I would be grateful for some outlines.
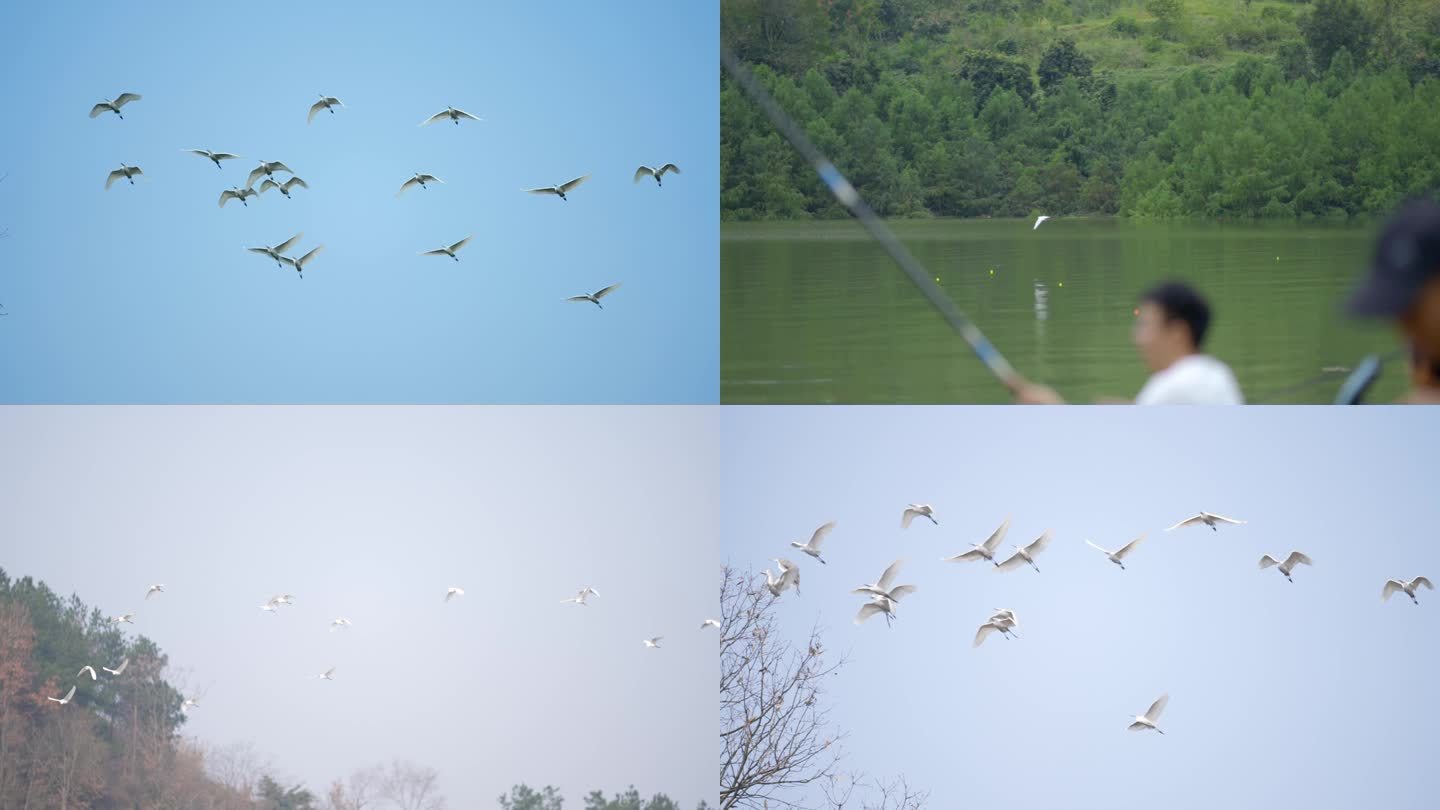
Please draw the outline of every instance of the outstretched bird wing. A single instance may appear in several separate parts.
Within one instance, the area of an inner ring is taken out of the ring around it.
[[[468,236],[449,246],[449,250],[452,252],[458,251],[466,245],[470,241],[472,237]]]
[[[973,642],[972,647],[977,647],[992,633],[998,628],[992,623],[987,622],[979,627]]]
[[[89,114],[89,117],[93,118],[110,109],[110,105],[105,102],[95,104]]]
[[[943,558],[942,561],[971,561],[985,558],[981,549],[972,549],[972,550],[946,558]]]
[[[679,167],[672,163],[667,163],[659,169],[656,173],[657,176],[662,176],[667,172],[678,174],[681,173]]]
[[[1050,531],[1046,530],[1041,536],[1025,547],[1027,552],[1032,556],[1044,551],[1048,545],[1050,538]]]
[[[270,178],[266,178],[260,185],[260,191],[263,192],[273,188],[281,188],[281,185]]]
[[[141,95],[133,93],[125,92],[115,99],[113,103],[116,108],[122,107],[132,101],[136,101],[142,99]]]
[[[1264,569],[1279,564],[1280,561],[1277,560],[1267,553],[1259,560],[1259,568]]]
[[[1422,585],[1428,589],[1434,589],[1433,585],[1429,579],[1423,576],[1419,576],[1412,580],[1410,584],[1412,588],[1418,587]]]
[[[1196,515],[1181,521],[1174,525],[1166,529],[1167,532],[1177,528],[1193,524],[1199,522],[1203,522],[1203,515]]]
[[[1157,721],[1168,703],[1169,698],[1168,693],[1159,697],[1150,707],[1144,715],[1152,723]]]
[[[855,624],[859,624],[877,613],[885,612],[883,607],[880,603],[874,602],[868,602],[860,608],[854,621]]]
[[[230,190],[224,190],[219,197],[219,207],[223,208],[226,202],[230,199],[240,199],[240,195],[234,191]],[[249,250],[256,250],[253,248],[246,248]]]
[[[558,192],[556,188],[552,187],[539,187],[541,188],[521,189],[524,191],[534,194],[557,194]]]
[[[881,590],[887,591],[891,588],[891,584],[896,576],[903,562],[903,559],[897,559],[886,569],[876,584],[878,585]]]
[[[1129,553],[1145,539],[1145,535],[1143,534],[1115,552],[1116,556],[1120,558],[1124,558]]]
[[[247,188],[251,187],[258,178],[266,174],[266,169],[262,166],[252,169],[247,178],[246,186]]]
[[[414,176],[403,183],[396,195],[397,198],[402,195],[409,189],[419,184],[420,180]]]
[[[283,188],[288,191],[292,187],[297,185],[302,188],[309,188],[308,184],[303,179],[293,176],[283,184]]]
[[[997,570],[1004,571],[1011,571],[1024,565],[1026,561],[1020,555],[1019,550],[997,565]]]
[[[559,189],[567,193],[590,178],[590,173],[571,180],[561,186]]]
[[[295,263],[297,267],[302,267],[324,248],[323,244],[314,248],[299,259]]]
[[[446,110],[435,114],[423,121],[418,126],[425,126],[447,117],[448,117],[450,111]]]
[[[1088,545],[1095,549],[1099,550],[1108,555],[1112,553],[1111,552],[1099,546],[1088,539],[1084,542]]]
[[[1285,565],[1292,568],[1297,564],[1313,565],[1313,560],[1303,553],[1298,551],[1291,551],[1285,561]]]
[[[574,302],[577,301],[592,301],[591,297],[586,295],[580,295],[578,296],[571,296],[564,300]]]
[[[1212,513],[1203,513],[1212,519],[1233,524],[1240,525],[1245,523],[1245,521],[1233,519]]]
[[[1008,532],[1008,528],[1010,524],[1010,519],[1008,516],[998,529],[985,541],[982,544],[986,550],[993,552],[998,546]]]
[[[289,239],[273,248],[275,253],[283,253],[288,251],[298,243],[303,236],[303,232],[300,232]],[[271,602],[275,602],[277,598],[272,598]],[[252,250],[258,250],[254,248],[249,248]],[[264,252],[262,249],[258,252]]]
[[[478,121],[483,120],[475,116],[457,108],[453,111],[460,117]]]
[[[835,521],[830,521],[815,530],[809,542],[809,546],[813,549],[818,551],[822,542],[835,525]]]
[[[656,173],[649,166],[640,166],[636,171],[633,179],[637,184],[643,176],[650,176]]]

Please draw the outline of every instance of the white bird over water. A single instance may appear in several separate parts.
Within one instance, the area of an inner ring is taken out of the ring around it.
[[[1123,571],[1125,567],[1123,563],[1124,557],[1130,553],[1145,538],[1144,534],[1117,550],[1111,551],[1101,547],[1087,539],[1085,542],[1090,546],[1104,553],[1111,562],[1117,564]]]
[[[1008,558],[996,566],[998,571],[1011,571],[1026,563],[1030,564],[1038,574],[1039,570],[1033,559],[1047,547],[1050,539],[1050,533],[1047,529],[1040,537],[1023,547],[1015,547],[1016,551]]]
[[[408,189],[418,186],[428,191],[428,184],[432,183],[441,184],[445,182],[432,174],[417,172],[403,183],[396,195],[397,198],[404,194]]]
[[[119,616],[111,617],[109,620],[111,624],[127,623],[133,624],[133,614],[124,614]]]
[[[348,628],[352,626],[351,621],[346,618],[341,617],[333,620],[329,628],[331,632],[337,629]]]
[[[316,679],[331,680],[333,681],[333,675],[336,669],[335,667],[332,667],[325,672],[317,676],[316,675]]]
[[[972,550],[946,558],[942,558],[942,561],[971,561],[985,559],[994,563],[995,550],[1008,532],[1010,520],[1008,516],[1001,525],[986,541],[972,546]]]
[[[1212,528],[1212,531],[1219,531],[1216,527],[1217,523],[1221,522],[1238,525],[1246,524],[1246,521],[1233,519],[1215,514],[1206,512],[1202,512],[1194,516],[1186,519],[1166,529],[1166,531],[1170,531],[1176,528],[1203,523]]]
[[[293,175],[294,171],[280,161],[261,161],[258,166],[249,173],[247,180],[246,187],[251,188],[260,176],[273,177],[273,173],[277,171],[283,171]]]
[[[1292,582],[1291,573],[1297,564],[1313,565],[1313,560],[1303,553],[1298,551],[1291,551],[1283,562],[1267,554],[1262,557],[1259,562],[1259,569],[1264,569],[1272,566],[1279,565],[1279,569],[1288,581]]]
[[[700,627],[702,630],[708,627],[713,627],[720,630],[720,623],[718,619],[706,618]]]
[[[655,179],[657,186],[662,186],[661,177],[667,172],[678,174],[681,173],[679,167],[672,163],[668,163],[658,168],[646,166],[640,166],[636,171],[634,177],[634,182],[638,183],[642,177],[651,176]]]
[[[260,246],[258,247],[246,247],[247,251],[253,252],[269,256],[276,262],[278,267],[282,265],[282,254],[290,250],[303,237],[303,231],[289,239],[273,247]]]
[[[150,586],[145,595],[146,600],[155,593],[159,593],[164,592],[164,584],[154,584]]]
[[[927,504],[909,504],[902,514],[902,528],[908,528],[911,522],[915,517],[920,516],[928,518],[933,524],[938,525],[938,521],[933,517],[933,508]]]
[[[598,592],[591,587],[587,587],[579,591],[576,597],[569,598],[561,601],[562,604],[568,603],[572,603],[585,607],[588,596],[599,596]]]
[[[1041,223],[1051,218],[1047,215],[1041,215],[1037,217],[1037,218],[1032,228],[1032,231],[1038,229]]]
[[[327,110],[333,115],[335,106],[343,107],[345,106],[338,98],[320,93],[320,100],[310,106],[307,118],[307,125],[310,124],[317,113],[322,110]]]
[[[102,666],[102,669],[115,676],[121,675],[125,670],[128,665],[129,661],[128,657],[125,657],[117,668],[113,669]]]
[[[643,640],[644,647],[653,648],[657,649],[661,647],[660,642],[663,636],[658,636]]]
[[[241,157],[235,154],[199,149],[184,149],[181,150],[205,157],[216,165],[218,169],[224,169],[221,165],[221,160],[234,159]]]
[[[132,177],[142,175],[143,171],[138,167],[122,163],[120,168],[112,171],[108,174],[105,186],[107,191],[115,181],[122,178],[126,180],[132,185],[134,184]]]
[[[70,701],[76,691],[76,687],[72,685],[70,689],[63,698],[56,698],[47,696],[47,700],[59,703],[59,704],[64,705]]]
[[[592,294],[567,297],[566,301],[572,302],[585,301],[593,303],[598,307],[603,309],[600,300],[621,286],[621,282],[606,287]]]
[[[804,543],[797,541],[791,541],[791,546],[814,558],[823,564],[827,563],[820,555],[820,546],[825,537],[835,527],[835,522],[831,521],[817,528],[808,542]]]
[[[294,267],[302,280],[304,267],[324,248],[323,244],[317,246],[307,253],[297,259],[290,257],[281,257],[281,261]]]
[[[93,681],[97,679],[97,675],[93,667],[94,666],[86,665],[78,672],[76,677],[79,677],[87,672],[89,673]]]
[[[1168,693],[1159,697],[1149,708],[1145,714],[1136,716],[1128,727],[1130,731],[1145,730],[1153,730],[1163,735],[1164,732],[1160,730],[1156,724],[1159,717],[1168,703]]]
[[[297,176],[292,176],[282,183],[277,182],[269,177],[260,183],[260,192],[264,192],[272,188],[278,189],[286,198],[291,198],[291,189],[297,186],[301,188],[309,189],[308,184],[302,179]]]
[[[131,102],[140,100],[143,96],[133,93],[127,92],[121,94],[113,100],[105,101],[95,104],[89,114],[92,119],[107,111],[115,114],[123,121],[123,114],[119,113],[122,107]]]
[[[548,194],[555,195],[563,200],[567,200],[566,194],[587,180],[592,175],[586,174],[559,185],[547,187],[540,187],[527,189],[522,190],[533,194]]]
[[[1382,601],[1387,601],[1392,594],[1398,591],[1402,591],[1411,598],[1414,603],[1418,605],[1418,600],[1416,596],[1416,590],[1419,585],[1429,589],[1435,588],[1429,579],[1424,576],[1420,576],[1408,581],[1391,579],[1386,582],[1382,592]]]
[[[466,119],[478,121],[484,120],[466,112],[452,107],[447,107],[446,110],[441,111],[421,122],[418,126],[422,127],[444,119],[449,119],[458,125],[462,119]]]
[[[249,197],[259,197],[259,192],[251,188],[240,189],[236,187],[221,192],[218,205],[222,209],[228,201],[232,199],[237,199],[241,201],[243,206],[248,207],[246,200]]]
[[[447,256],[458,262],[458,256],[455,254],[466,245],[470,241],[472,237],[468,236],[450,245],[427,251],[420,252],[419,255],[434,256],[438,256],[442,255]]]
[[[461,588],[452,586],[447,589],[445,600],[448,603],[451,599],[457,596],[464,597],[465,591]]]

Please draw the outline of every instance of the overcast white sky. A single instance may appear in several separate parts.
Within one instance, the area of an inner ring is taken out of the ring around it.
[[[183,681],[205,697],[183,732],[217,744],[247,740],[316,791],[359,766],[399,756],[439,769],[445,794],[455,807],[490,807],[513,783],[554,784],[575,804],[591,789],[664,792],[686,805],[715,800],[716,636],[698,626],[718,611],[717,412],[710,408],[580,407],[158,407],[0,408],[0,564],[14,576],[31,575],[110,613],[135,612],[134,630],[156,640]],[[275,617],[256,609],[268,596],[295,593],[296,604]],[[559,603],[589,584],[602,594],[584,608]],[[343,616],[355,623],[351,631],[328,632],[330,620]],[[463,600],[442,601],[450,584],[468,590]],[[641,640],[664,635],[662,650],[645,649]],[[146,602],[146,587],[157,581],[167,590]],[[306,680],[335,665],[335,681]]]

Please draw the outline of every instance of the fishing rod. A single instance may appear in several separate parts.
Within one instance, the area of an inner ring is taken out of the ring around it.
[[[958,335],[965,340],[977,357],[1000,382],[1013,392],[1023,383],[1023,379],[978,328],[940,288],[834,165],[815,147],[797,124],[726,45],[721,44],[721,63],[755,105],[760,107],[778,130],[812,167],[836,199],[858,220]]]

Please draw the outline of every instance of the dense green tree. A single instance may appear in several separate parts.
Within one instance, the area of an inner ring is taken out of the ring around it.
[[[1073,40],[1066,38],[1052,43],[1041,58],[1037,71],[1040,87],[1047,92],[1067,77],[1087,77],[1091,75],[1093,60],[1083,55],[1077,48]]]
[[[1334,56],[1342,50],[1348,51],[1351,58],[1363,64],[1368,57],[1375,28],[1374,22],[1361,4],[1356,0],[1317,0],[1311,13],[1300,22],[1300,29],[1309,46],[1316,65],[1323,69],[1329,67]]]

